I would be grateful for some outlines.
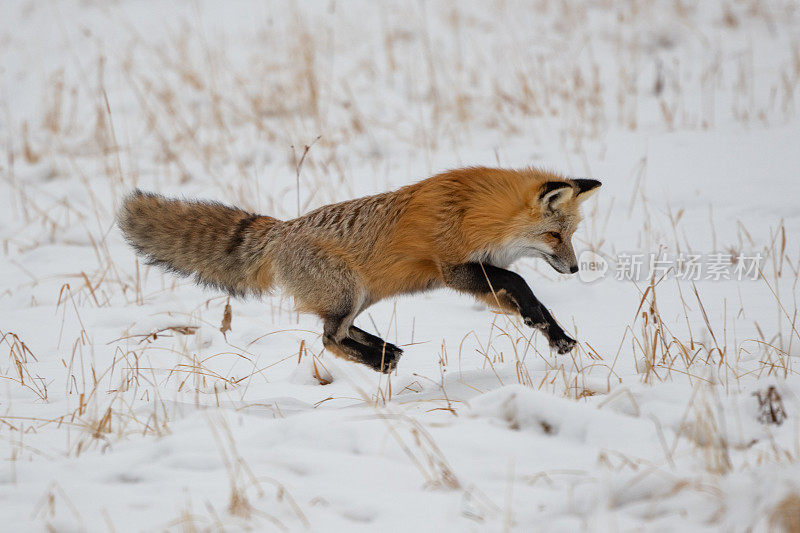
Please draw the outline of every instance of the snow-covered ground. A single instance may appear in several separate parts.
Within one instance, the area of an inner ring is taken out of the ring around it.
[[[0,457],[0,530],[338,530],[353,531],[800,530],[800,306],[800,5],[790,1],[462,2],[39,2],[0,2],[0,239]],[[514,266],[581,345],[560,357],[520,322],[480,307],[464,296],[444,291],[380,302],[356,322],[406,349],[396,372],[386,377],[323,352],[317,319],[296,314],[280,293],[257,301],[231,300],[231,330],[220,331],[228,298],[139,263],[113,223],[120,197],[135,186],[165,194],[220,200],[286,219],[320,205],[408,184],[441,170],[471,164],[511,166],[539,165],[604,181],[602,191],[587,206],[575,243],[584,261],[584,279],[559,275],[542,262],[521,261]],[[682,259],[698,262],[701,271],[668,269]],[[588,266],[591,258],[608,268],[597,280]],[[666,253],[650,276],[649,254]]]

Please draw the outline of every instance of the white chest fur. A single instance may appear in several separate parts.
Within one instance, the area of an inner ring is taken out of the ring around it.
[[[481,261],[502,268],[506,268],[519,259],[523,257],[542,257],[544,254],[529,243],[518,242],[512,242],[502,247],[474,253],[469,257],[473,261]]]

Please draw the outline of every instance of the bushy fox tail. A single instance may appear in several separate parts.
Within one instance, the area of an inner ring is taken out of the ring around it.
[[[183,275],[194,275],[199,283],[223,289],[234,295],[256,294],[269,289],[272,283],[270,255],[270,242],[281,221],[270,217],[256,215],[215,202],[204,202],[169,199],[155,194],[143,192],[137,189],[124,200],[117,216],[118,224],[127,240],[148,262]]]

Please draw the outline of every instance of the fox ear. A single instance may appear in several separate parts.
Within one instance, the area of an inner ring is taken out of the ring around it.
[[[602,184],[598,180],[583,178],[570,179],[576,189],[575,197],[581,202],[594,195]]]
[[[575,189],[570,183],[561,181],[551,181],[543,184],[540,189],[538,197],[540,205],[543,211],[556,211],[563,203],[572,199],[575,193]]]

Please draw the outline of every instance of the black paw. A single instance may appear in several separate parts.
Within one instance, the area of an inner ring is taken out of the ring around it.
[[[390,343],[372,344],[367,345],[350,338],[344,338],[339,343],[329,340],[325,346],[335,354],[349,360],[366,365],[379,372],[388,373],[394,369],[403,351],[398,347]]]
[[[385,350],[388,354],[389,352],[399,355],[403,353],[403,350],[397,346],[391,343],[386,342],[382,345],[378,346],[378,350]]]
[[[576,346],[576,341],[564,335],[565,336],[550,339],[549,344],[552,349],[556,350],[558,354],[565,354],[572,350]]]
[[[393,344],[387,343],[382,349],[373,351],[368,363],[374,370],[387,374],[394,370],[403,352],[403,350]]]

